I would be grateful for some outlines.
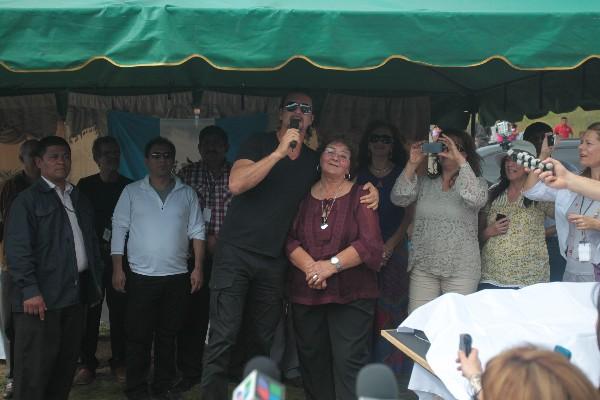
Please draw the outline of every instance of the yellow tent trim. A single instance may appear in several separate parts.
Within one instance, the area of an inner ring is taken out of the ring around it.
[[[352,68],[323,65],[318,63],[303,55],[294,55],[279,65],[272,67],[262,67],[250,68],[221,66],[216,64],[206,57],[199,54],[193,54],[177,62],[151,63],[144,63],[128,65],[119,63],[107,56],[98,56],[92,57],[83,63],[77,66],[69,68],[45,69],[20,69],[9,66],[6,62],[0,61],[0,63],[6,70],[16,73],[44,73],[73,72],[81,70],[93,62],[99,60],[103,60],[119,68],[126,68],[176,66],[182,65],[193,59],[201,59],[217,70],[228,71],[253,72],[263,72],[276,71],[283,68],[291,62],[298,59],[303,60],[320,69],[327,70],[354,72],[374,70],[379,68],[393,60],[401,60],[424,66],[444,68],[465,68],[481,66],[493,60],[501,60],[514,69],[525,71],[563,71],[576,69],[589,60],[596,58],[600,59],[600,55],[589,55],[573,66],[561,67],[528,68],[517,66],[504,56],[497,55],[491,56],[479,62],[467,65],[453,66],[445,66],[419,61],[415,61],[405,56],[399,55],[391,55],[378,64],[372,66]]]

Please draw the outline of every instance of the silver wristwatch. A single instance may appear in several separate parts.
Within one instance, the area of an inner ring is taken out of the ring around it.
[[[330,260],[331,264],[335,265],[336,273],[342,272],[343,267],[338,257],[337,256],[333,256]]]

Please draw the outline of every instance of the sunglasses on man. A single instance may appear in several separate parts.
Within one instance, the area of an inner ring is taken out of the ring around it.
[[[387,135],[382,135],[374,134],[369,136],[369,142],[371,143],[375,143],[380,142],[384,144],[392,144],[394,140],[391,136]]]
[[[303,114],[311,114],[312,112],[312,106],[308,104],[304,103],[300,103],[295,101],[290,101],[292,102],[289,102],[284,105],[284,109],[289,112],[295,112],[299,107]]]
[[[173,153],[169,152],[152,152],[150,155],[151,158],[157,160],[162,159],[160,158],[167,159],[172,159],[173,157]]]

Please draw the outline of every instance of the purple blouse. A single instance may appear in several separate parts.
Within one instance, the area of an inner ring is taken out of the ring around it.
[[[323,290],[309,288],[305,280],[305,273],[292,265],[288,275],[288,292],[291,302],[307,305],[317,305],[331,303],[345,304],[358,299],[378,298],[377,273],[381,267],[383,248],[383,243],[380,231],[377,212],[369,209],[359,202],[360,195],[366,194],[356,183],[347,194],[337,198],[328,218],[329,227],[323,230],[320,226],[321,210],[321,201],[316,199],[310,194],[302,201],[287,240],[286,249],[287,256],[300,246],[311,255],[314,260],[328,260],[349,246],[354,248],[362,259],[362,264],[333,275],[327,281],[327,287]]]

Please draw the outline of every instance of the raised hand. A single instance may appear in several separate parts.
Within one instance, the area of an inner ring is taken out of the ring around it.
[[[552,163],[553,167],[552,171],[545,171],[543,172],[539,169],[534,170],[534,174],[545,184],[550,187],[557,189],[564,189],[568,187],[568,180],[573,178],[575,175],[566,169],[563,164],[556,160],[551,158],[547,158],[542,162],[547,163]]]
[[[424,141],[420,141],[412,144],[410,148],[410,154],[409,158],[408,163],[417,166],[421,164],[426,158],[427,157],[426,153],[422,153],[421,146],[426,142]]]
[[[438,141],[446,145],[447,150],[438,154],[439,157],[446,158],[455,162],[459,165],[462,165],[467,160],[458,148],[456,144],[452,138],[446,135],[442,134]]]
[[[285,158],[288,154],[288,150],[290,150],[290,143],[295,140],[299,144],[301,144],[300,135],[300,130],[293,128],[288,128],[284,135],[280,138],[280,142],[278,146],[275,150],[274,153],[281,159]]]

